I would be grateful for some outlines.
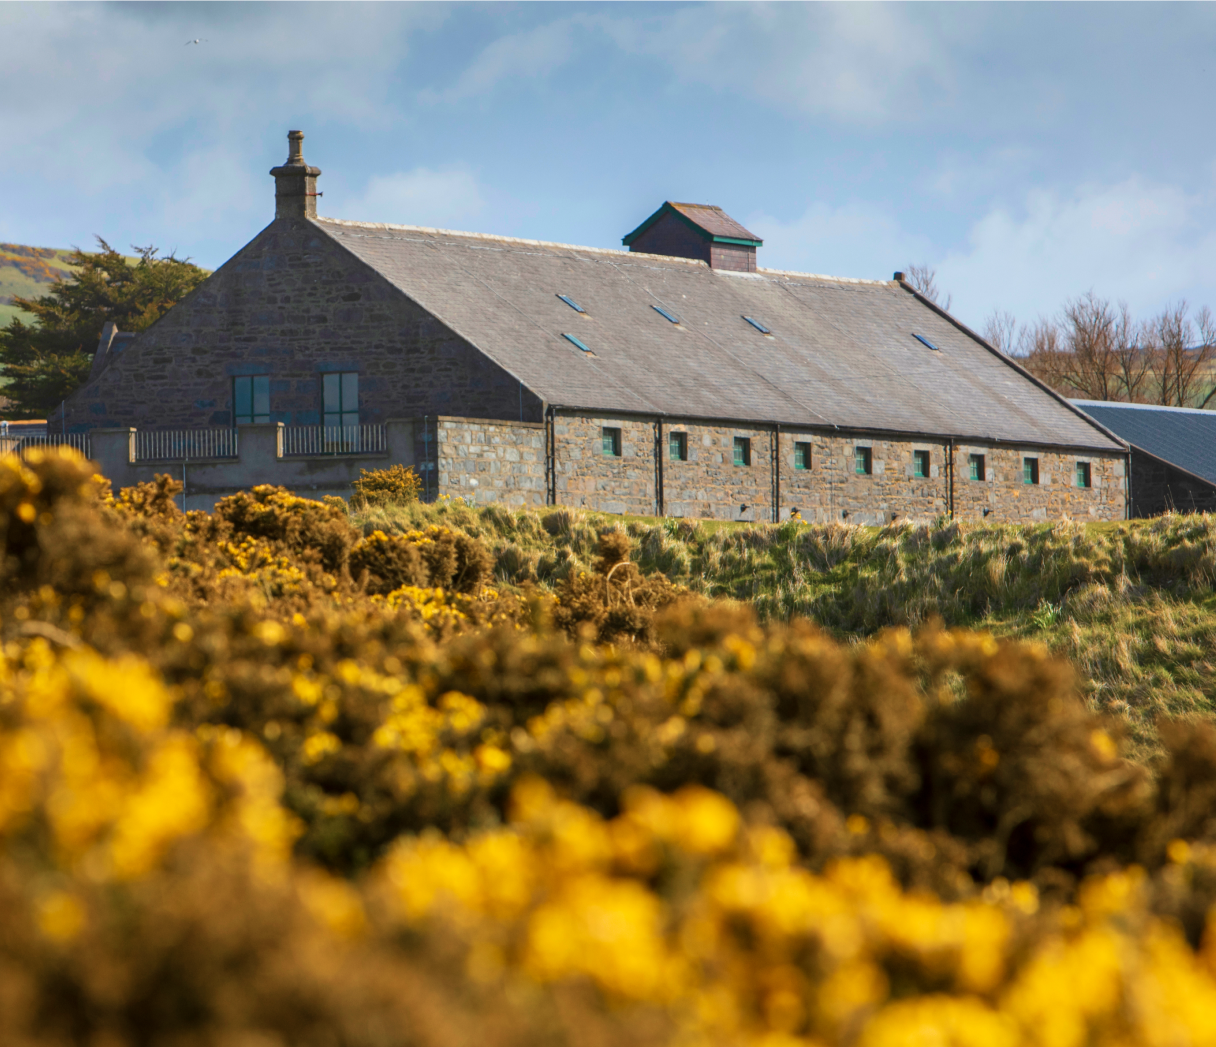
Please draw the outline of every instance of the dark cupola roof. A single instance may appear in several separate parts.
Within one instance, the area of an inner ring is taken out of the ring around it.
[[[682,203],[667,201],[640,225],[622,239],[623,246],[630,246],[636,240],[668,214],[673,215],[712,242],[759,247],[764,242],[728,215],[719,206],[704,204]]]

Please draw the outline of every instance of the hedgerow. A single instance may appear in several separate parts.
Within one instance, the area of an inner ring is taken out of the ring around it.
[[[585,569],[568,571],[553,593],[489,589],[491,556],[479,539],[447,526],[361,536],[343,509],[260,487],[203,512],[179,513],[169,479],[113,494],[67,451],[0,462],[0,1042],[18,1044],[300,1044],[747,1043],[779,1045],[1194,1043],[1216,1036],[1216,939],[1208,928],[1216,890],[1216,730],[1204,720],[1162,720],[1160,756],[1149,765],[1125,758],[1122,723],[1083,702],[1072,669],[1043,647],[931,622],[843,644],[803,619],[761,622],[747,604],[708,600],[640,567],[623,532],[605,529]]]

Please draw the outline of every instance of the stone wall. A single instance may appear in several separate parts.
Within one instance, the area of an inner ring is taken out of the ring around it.
[[[437,453],[438,496],[462,497],[478,504],[498,503],[510,506],[544,506],[546,502],[545,471],[545,433],[543,424],[509,422],[441,416],[431,421]]]
[[[1058,519],[1066,515],[1077,520],[1120,520],[1126,516],[1126,456],[1119,454],[1098,454],[1050,452],[1034,448],[997,448],[959,443],[956,447],[955,516],[961,519],[981,519],[986,508],[990,522],[1027,522]],[[971,453],[984,454],[986,478],[983,482],[970,480],[969,457]],[[1025,484],[1023,477],[1023,460],[1027,456],[1039,460],[1039,484]],[[1076,467],[1078,462],[1089,462],[1091,485],[1088,489],[1076,487]]]
[[[666,421],[663,426],[664,486],[664,508],[666,515],[733,520],[767,521],[772,519],[772,460],[771,431],[749,427],[709,426]],[[688,461],[673,461],[670,456],[670,435],[674,432],[685,432]],[[734,442],[737,437],[750,441],[750,464],[736,465],[734,461]]]
[[[1216,512],[1216,486],[1161,459],[1134,448],[1132,454],[1132,517],[1152,517],[1169,511],[1188,512]]]
[[[72,430],[114,426],[168,429],[232,425],[232,378],[240,375],[270,374],[271,422],[315,424],[322,422],[321,375],[327,372],[358,372],[361,423],[380,423],[391,417],[460,413],[492,418],[542,420],[541,402],[513,378],[326,235],[321,228],[303,219],[278,218],[191,294],[113,358],[112,362],[66,403],[66,424]]]
[[[944,440],[881,439],[782,428],[778,439],[780,519],[787,519],[795,507],[805,521],[885,524],[897,519],[928,519],[950,511],[949,443]],[[1095,520],[1123,519],[1125,511],[1125,458],[1117,454],[1099,455],[958,443],[953,449],[955,517],[999,521],[1029,522],[1064,517]],[[773,520],[773,429],[742,426],[715,426],[666,420],[662,423],[663,509],[667,516],[762,521]],[[557,503],[609,512],[651,514],[656,513],[655,422],[643,419],[561,415],[556,419]],[[603,427],[620,428],[622,436],[621,457],[603,453]],[[671,460],[668,440],[672,431],[686,433],[688,461]],[[734,439],[750,439],[750,465],[734,464]],[[860,446],[871,449],[871,474],[857,474],[855,451]],[[796,443],[811,444],[811,469],[796,469]],[[1039,483],[1024,483],[1023,457],[1039,460]],[[984,455],[984,480],[970,480],[970,454]],[[1091,487],[1076,487],[1076,462],[1090,463]],[[929,453],[928,476],[914,476],[916,451]]]
[[[611,512],[650,515],[655,513],[654,423],[649,420],[560,414],[554,421],[556,448],[556,500],[559,504]],[[621,432],[621,453],[619,457],[603,454],[603,427],[619,428]]]

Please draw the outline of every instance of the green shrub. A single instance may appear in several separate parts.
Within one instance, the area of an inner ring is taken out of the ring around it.
[[[373,470],[360,469],[361,477],[352,483],[353,491],[352,504],[359,507],[390,505],[407,505],[418,501],[421,491],[421,481],[412,468],[397,464],[385,469]]]

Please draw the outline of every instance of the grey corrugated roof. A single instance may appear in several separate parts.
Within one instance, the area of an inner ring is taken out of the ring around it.
[[[1216,484],[1216,411],[1099,401],[1073,400],[1073,403],[1130,444]]]
[[[692,260],[421,228],[317,219],[316,225],[551,404],[596,410],[821,425],[1112,449],[1120,446],[1087,420],[897,284],[833,279],[768,271],[733,275]],[[595,352],[590,358],[561,336],[573,333]],[[766,338],[741,318],[756,317],[773,331]],[[579,315],[556,295],[568,294],[588,312]],[[660,304],[680,318],[677,327],[651,306]],[[935,353],[912,337],[921,333],[941,349]]]

